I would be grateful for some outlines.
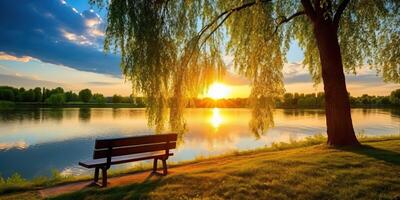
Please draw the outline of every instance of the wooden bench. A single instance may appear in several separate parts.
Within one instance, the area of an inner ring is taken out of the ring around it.
[[[166,159],[174,154],[170,152],[170,149],[175,149],[176,147],[177,134],[161,134],[159,135],[153,135],[130,137],[125,138],[103,139],[96,140],[93,155],[93,159],[85,162],[79,162],[79,165],[88,168],[95,168],[94,178],[94,182],[97,183],[99,178],[99,170],[102,169],[102,185],[103,187],[107,186],[107,170],[113,165],[144,160],[154,159],[153,166],[153,173],[157,172],[157,164],[158,160],[162,160],[163,166],[163,175],[167,175],[167,166]]]

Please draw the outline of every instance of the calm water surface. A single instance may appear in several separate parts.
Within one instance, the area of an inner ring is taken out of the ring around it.
[[[102,109],[66,108],[64,109],[45,109],[0,111],[0,173],[3,177],[7,177],[16,172],[20,173],[23,177],[30,178],[38,176],[49,175],[52,170],[56,169],[65,174],[76,174],[89,173],[90,171],[79,167],[77,163],[82,160],[91,159],[93,147],[95,138],[103,138],[122,137],[147,134],[153,134],[153,130],[147,127],[144,109],[118,109],[106,108]],[[283,110],[279,109],[275,111],[275,127],[257,139],[249,129],[248,125],[251,115],[250,109],[189,109],[185,112],[188,128],[188,132],[184,134],[182,142],[175,151],[175,155],[170,158],[170,162],[175,162],[231,152],[237,150],[253,149],[258,147],[267,146],[274,142],[288,141],[292,139],[300,139],[315,134],[326,132],[324,111],[315,109],[310,110],[298,109]],[[400,134],[400,111],[392,109],[352,109],[352,116],[356,132],[362,132],[366,135],[385,135]],[[118,168],[130,167],[139,163],[131,163]]]

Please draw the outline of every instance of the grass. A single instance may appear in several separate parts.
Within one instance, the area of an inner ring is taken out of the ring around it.
[[[6,179],[0,176],[0,198],[1,200],[1,195],[18,192],[30,191],[44,188],[66,184],[74,182],[91,180],[94,177],[91,175],[84,175],[76,176],[70,175],[66,176],[61,174],[58,170],[53,170],[51,177],[42,176],[36,177],[30,180],[23,178],[19,173],[15,173],[11,176]],[[140,164],[129,169],[123,170],[116,170],[110,169],[108,172],[109,177],[123,176],[124,175],[140,172],[149,170],[152,166],[149,164]]]
[[[0,176],[0,195],[3,194],[25,191],[39,189],[45,187],[50,187],[56,185],[83,180],[86,180],[90,178],[89,176],[81,176],[77,177],[71,176],[63,176],[56,170],[54,170],[51,177],[41,176],[35,178],[31,180],[28,180],[22,177],[20,174],[16,173],[6,179]]]
[[[176,173],[156,180],[147,181],[143,183],[111,188],[102,189],[92,188],[57,197],[53,199],[190,199],[308,199],[391,199],[400,198],[400,136],[373,138],[361,137],[362,147],[353,148],[335,148],[324,145],[326,138],[319,136],[315,136],[302,141],[292,141],[288,143],[277,143],[268,148],[244,152],[236,152],[230,155],[226,155],[208,159],[176,164],[182,166],[198,165],[203,167],[193,168],[187,172]],[[41,197],[33,190],[23,192],[6,194],[0,197],[6,199],[35,199]]]

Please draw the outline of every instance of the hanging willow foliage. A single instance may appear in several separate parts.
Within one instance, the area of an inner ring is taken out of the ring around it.
[[[144,95],[148,100],[147,112],[149,125],[155,125],[158,132],[162,130],[168,120],[172,130],[184,130],[183,111],[190,97],[195,97],[206,89],[209,84],[223,75],[225,68],[222,58],[224,54],[234,55],[234,68],[250,80],[252,88],[250,96],[253,115],[250,126],[257,135],[273,125],[272,111],[275,99],[280,97],[284,91],[282,71],[290,41],[296,39],[305,53],[304,63],[316,83],[321,82],[321,65],[311,22],[305,14],[302,2],[289,0],[176,0],[90,0],[91,3],[108,9],[108,22],[105,41],[105,51],[111,50],[121,55],[121,68],[124,76],[132,82],[134,94]],[[367,62],[376,68],[386,81],[400,82],[400,64],[399,2],[394,0],[359,0],[346,2],[347,7],[343,12],[338,34],[345,71],[354,73]],[[340,6],[344,4],[342,0],[314,0],[314,4],[325,8],[324,17],[335,20],[334,14],[340,10]]]

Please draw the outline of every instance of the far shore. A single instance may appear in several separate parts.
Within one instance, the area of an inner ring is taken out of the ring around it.
[[[90,103],[76,102],[66,103],[59,105],[53,105],[43,102],[20,102],[0,101],[0,109],[16,109],[23,108],[21,109],[40,108],[147,108],[144,106],[139,106],[135,104],[131,103]],[[324,109],[324,107],[318,106],[285,106],[279,105],[275,107],[278,109]],[[390,105],[355,105],[350,108],[398,108],[398,106]],[[248,108],[250,107],[237,106],[227,105],[223,105],[219,104],[221,105],[213,106],[214,105],[197,107],[192,106],[186,107],[189,108],[244,108]]]

